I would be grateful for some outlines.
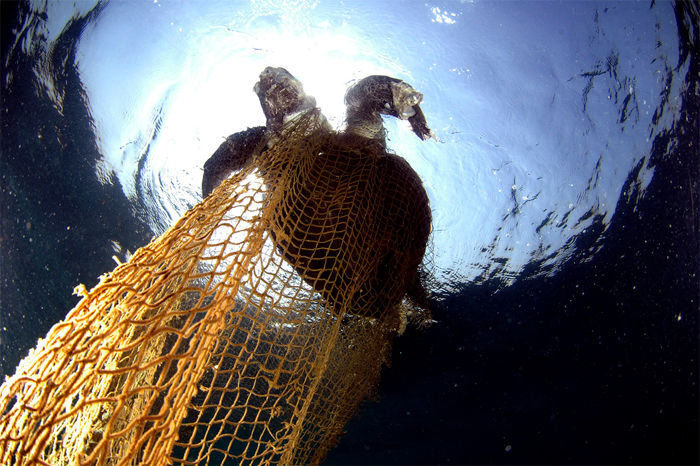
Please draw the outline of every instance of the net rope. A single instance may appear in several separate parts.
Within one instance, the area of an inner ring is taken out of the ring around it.
[[[88,293],[82,285],[75,289],[84,297],[29,353],[0,388],[0,463],[9,465],[126,464],[321,463],[361,401],[372,394],[400,324],[401,299],[423,255],[431,220],[417,204],[428,202],[419,179],[403,159],[323,129],[318,109],[294,119],[273,147],[263,151],[169,229],[107,275]]]

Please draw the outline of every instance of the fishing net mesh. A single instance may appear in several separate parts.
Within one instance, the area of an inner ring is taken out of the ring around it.
[[[76,307],[47,333],[0,388],[0,464],[138,464],[321,463],[361,401],[372,393],[399,325],[402,294],[425,249],[413,244],[429,232],[430,220],[416,205],[416,197],[426,196],[418,179],[406,164],[393,162],[393,174],[387,175],[385,154],[342,142],[337,135],[319,129],[321,117],[316,110],[296,120],[275,145],[219,186],[213,194],[185,214],[174,226],[108,274],[89,292],[78,286],[83,297]]]

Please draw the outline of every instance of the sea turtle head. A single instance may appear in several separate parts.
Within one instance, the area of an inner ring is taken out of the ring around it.
[[[306,94],[300,81],[283,68],[267,67],[261,72],[259,81],[255,84],[254,89],[259,98],[267,123],[268,130],[276,131],[280,129],[289,118],[300,112],[314,108],[316,104],[315,98]]]
[[[423,99],[423,95],[406,82],[392,77],[379,75],[373,75],[360,80],[349,88],[345,96],[348,124],[349,128],[359,128],[363,131],[371,122],[377,134],[382,134],[383,126],[380,115],[388,115],[404,120],[408,120],[415,134],[422,139],[427,139],[434,136],[427,125],[424,115],[419,105]]]

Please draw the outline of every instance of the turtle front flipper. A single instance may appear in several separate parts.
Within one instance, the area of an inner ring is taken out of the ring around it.
[[[203,197],[207,197],[218,185],[234,172],[243,168],[253,156],[256,149],[261,143],[266,134],[266,128],[263,126],[258,126],[233,134],[226,139],[204,165],[204,170],[202,182],[202,191]]]
[[[347,128],[346,132],[377,140],[384,140],[385,132],[381,115],[388,115],[409,121],[415,134],[423,140],[430,138],[433,134],[428,127],[425,117],[419,105],[422,101],[423,95],[406,82],[392,77],[379,75],[372,75],[359,81],[349,88],[345,95]]]
[[[254,91],[258,95],[266,120],[267,131],[274,133],[279,132],[287,122],[293,116],[316,107],[315,98],[305,93],[301,82],[285,69],[267,66],[261,73],[259,80],[254,87]]]

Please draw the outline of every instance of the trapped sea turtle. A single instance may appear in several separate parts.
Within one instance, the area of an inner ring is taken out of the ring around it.
[[[431,215],[428,199],[419,177],[404,159],[386,151],[386,134],[381,115],[388,115],[409,121],[415,134],[424,140],[432,136],[420,107],[422,95],[405,82],[386,76],[370,76],[359,81],[349,88],[345,95],[347,128],[341,132],[333,131],[316,106],[315,99],[304,92],[302,84],[285,69],[266,67],[255,86],[267,124],[230,135],[204,165],[202,191],[205,198],[229,175],[251,163],[264,168],[267,152],[287,149],[294,172],[283,180],[264,180],[269,183],[284,183],[283,194],[268,227],[276,247],[302,278],[324,297],[337,313],[350,313],[377,317],[387,310],[394,308],[406,295],[418,304],[425,305],[425,291],[418,272],[430,233]],[[296,124],[305,117],[312,123],[304,126]]]

